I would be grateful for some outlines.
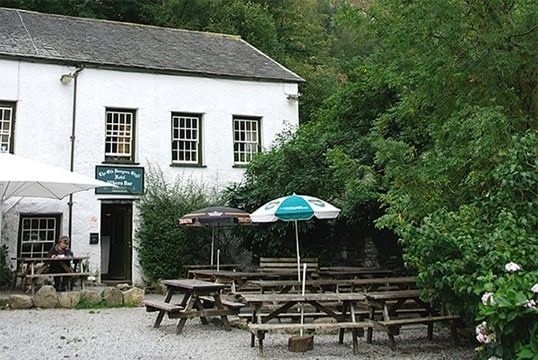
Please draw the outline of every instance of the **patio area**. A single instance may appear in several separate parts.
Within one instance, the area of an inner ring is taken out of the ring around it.
[[[257,349],[250,347],[249,335],[247,331],[233,327],[231,332],[224,331],[221,325],[204,326],[198,321],[187,321],[184,334],[176,335],[176,322],[166,319],[159,329],[152,328],[155,313],[146,313],[144,308],[118,308],[114,309],[79,310],[67,310],[61,309],[0,311],[0,340],[3,355],[7,358],[28,359],[42,358],[57,359],[223,359],[250,359],[259,357]],[[389,348],[389,341],[383,332],[374,332],[374,345],[366,343],[365,337],[359,338],[359,350],[357,355],[352,354],[350,336],[346,337],[345,346],[338,345],[337,338],[333,335],[314,335],[314,350],[307,353],[290,353],[287,349],[287,334],[273,334],[266,339],[268,351],[265,358],[276,359],[457,359],[473,359],[473,346],[454,347],[448,329],[436,329],[433,342],[425,341],[423,328],[404,328],[400,337],[398,351],[392,352]]]

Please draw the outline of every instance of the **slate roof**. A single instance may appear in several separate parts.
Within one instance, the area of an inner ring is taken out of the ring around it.
[[[300,82],[305,80],[276,62],[237,36],[183,30],[128,23],[61,16],[14,9],[0,8],[0,57],[30,58],[38,61],[99,66],[110,68],[121,68],[149,72],[188,74],[288,82]]]

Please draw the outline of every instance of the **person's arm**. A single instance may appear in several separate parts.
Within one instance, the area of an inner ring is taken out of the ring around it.
[[[57,254],[56,255],[56,250],[54,245],[48,252],[47,257],[54,258],[55,258]]]

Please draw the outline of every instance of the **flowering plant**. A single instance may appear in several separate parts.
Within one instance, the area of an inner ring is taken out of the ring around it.
[[[505,265],[506,274],[497,277],[491,273],[487,276],[482,277],[478,280],[486,281],[484,286],[486,291],[482,296],[479,314],[480,323],[476,327],[476,339],[481,345],[481,355],[483,359],[489,359],[497,357],[503,359],[538,359],[538,310],[537,306],[538,296],[538,286],[535,282],[538,277],[538,271],[530,272],[523,271],[517,264],[511,262]]]

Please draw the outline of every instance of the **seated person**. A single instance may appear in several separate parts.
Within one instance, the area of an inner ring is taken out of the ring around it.
[[[48,253],[48,257],[55,258],[72,257],[73,253],[69,249],[68,245],[69,241],[69,236],[61,236],[56,244],[50,249]],[[70,278],[67,276],[54,276],[54,286],[57,291],[63,291],[68,290],[68,287]],[[66,272],[65,268],[58,262],[51,262],[49,266],[49,272],[54,273],[62,273]]]

